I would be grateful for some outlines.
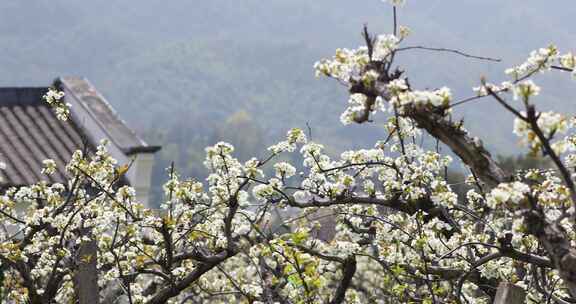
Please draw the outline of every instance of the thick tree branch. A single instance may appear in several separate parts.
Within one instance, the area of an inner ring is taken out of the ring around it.
[[[334,297],[330,304],[336,304],[343,303],[345,299],[346,292],[350,286],[353,277],[356,271],[356,260],[354,256],[350,256],[344,261],[343,268],[343,275]]]
[[[559,223],[547,223],[543,214],[535,209],[525,216],[526,225],[531,233],[537,237],[547,252],[552,261],[554,268],[558,270],[561,277],[568,288],[572,297],[576,297],[576,249],[573,248],[565,230]]]
[[[420,128],[424,129],[431,135],[449,147],[474,173],[482,181],[491,188],[495,187],[500,183],[508,180],[508,177],[492,157],[490,153],[485,149],[479,141],[474,139],[457,125],[449,121],[443,116],[434,112],[426,107],[410,107],[405,115],[414,120]]]
[[[426,197],[415,201],[406,201],[397,196],[388,200],[369,197],[357,197],[353,196],[324,201],[314,200],[303,203],[298,202],[292,198],[288,198],[288,204],[294,207],[302,208],[321,207],[326,207],[338,205],[351,205],[355,204],[364,205],[375,205],[390,208],[390,209],[412,215],[419,211],[423,211],[427,213],[427,218],[437,218],[453,227],[453,228],[458,229],[458,225],[449,215],[446,209],[442,206],[438,206],[430,199]]]
[[[163,304],[172,297],[176,296],[193,283],[201,277],[201,276],[229,258],[236,255],[239,252],[233,251],[225,250],[213,256],[210,263],[202,263],[197,266],[194,271],[189,274],[181,280],[177,282],[173,285],[165,287],[159,291],[150,299],[145,303],[150,304]]]

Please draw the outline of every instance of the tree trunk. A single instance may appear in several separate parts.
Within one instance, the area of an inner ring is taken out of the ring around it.
[[[77,299],[79,304],[99,304],[98,270],[97,269],[97,245],[95,240],[81,243],[76,258],[76,270],[74,274],[74,287]]]
[[[495,300],[493,304],[521,304],[525,303],[526,292],[520,287],[510,283],[506,282],[500,282],[496,295]]]

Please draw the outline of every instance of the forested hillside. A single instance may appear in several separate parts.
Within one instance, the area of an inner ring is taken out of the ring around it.
[[[42,1],[5,0],[0,2],[0,86],[44,85],[59,75],[82,75],[91,80],[110,101],[124,119],[152,142],[164,146],[155,175],[157,180],[162,178],[163,169],[173,160],[190,174],[202,175],[203,147],[219,140],[228,140],[238,146],[242,157],[261,154],[262,145],[272,143],[289,128],[311,126],[313,138],[327,144],[334,152],[367,144],[384,134],[379,125],[368,128],[334,128],[347,97],[331,83],[324,80],[314,80],[312,66],[316,60],[331,55],[336,47],[347,45],[351,48],[361,44],[360,29],[365,22],[373,32],[391,31],[390,11],[378,0],[363,0],[363,5],[347,0],[245,0],[241,1],[223,0],[197,1],[122,0],[90,1],[64,0]],[[483,74],[494,80],[502,79],[502,71],[516,62],[509,59],[527,56],[530,50],[555,42],[562,50],[576,49],[576,31],[571,30],[571,20],[576,12],[576,4],[569,0],[551,2],[534,0],[488,1],[460,1],[428,0],[410,3],[400,12],[401,23],[408,25],[414,32],[406,44],[456,48],[479,55],[503,58],[502,64],[478,61],[443,53],[430,53],[417,50],[405,53],[399,60],[409,67],[411,83],[423,88],[450,86],[457,96],[468,97]],[[510,127],[501,124],[507,117],[493,101],[485,100],[455,108],[455,116],[467,116],[466,127],[481,132],[489,146],[506,147],[498,153],[513,154],[517,146]],[[575,110],[574,101],[566,98],[571,91],[568,80],[542,79],[545,88],[555,87],[554,92],[543,92],[542,105],[557,110]],[[350,37],[357,37],[357,43],[350,44]]]

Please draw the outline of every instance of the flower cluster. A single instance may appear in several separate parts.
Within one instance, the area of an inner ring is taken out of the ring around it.
[[[477,95],[479,97],[481,97],[489,95],[489,91],[496,93],[505,92],[513,90],[514,86],[513,82],[508,81],[504,81],[499,85],[491,83],[485,83],[482,85],[478,87],[474,87],[473,90]]]
[[[573,122],[561,114],[553,112],[542,112],[537,114],[537,123],[538,127],[546,138],[552,138],[552,136],[567,133],[569,129],[573,127]],[[513,131],[517,136],[521,138],[521,142],[529,147],[533,152],[537,152],[542,146],[542,142],[529,122],[521,118],[515,118]],[[561,140],[552,144],[555,151],[560,154],[566,152],[572,145],[567,140]],[[524,117],[527,114],[523,112],[521,113]]]
[[[403,114],[406,107],[417,107],[426,106],[447,109],[446,114],[450,112],[449,107],[452,97],[451,90],[446,87],[431,91],[410,90],[404,79],[396,79],[391,81],[385,86],[388,94],[389,100],[385,101],[381,96],[374,97],[368,96],[362,93],[355,93],[350,95],[347,107],[340,117],[341,122],[346,125],[356,122],[364,122],[371,116],[379,111],[382,112],[392,112],[394,109]],[[387,109],[386,103],[387,101],[392,106]]]
[[[351,123],[359,121],[368,113],[372,114],[379,110],[384,111],[385,108],[383,100],[380,96],[373,98],[360,93],[351,94],[348,102],[349,104],[345,111],[340,115],[340,121],[345,125],[351,124]]]
[[[324,59],[315,63],[314,68],[316,71],[316,76],[326,76],[335,78],[345,83],[349,83],[352,77],[353,78],[359,79],[363,71],[370,60],[367,47],[362,47],[355,50],[345,49],[337,49],[335,56],[331,59]]]
[[[371,59],[378,61],[388,61],[391,54],[395,51],[398,46],[400,39],[392,34],[387,34],[383,35],[378,35],[374,44],[373,58]]]
[[[51,175],[55,173],[56,169],[56,163],[54,160],[50,159],[47,159],[43,161],[43,168],[41,172],[42,173],[47,175]]]
[[[576,79],[576,56],[572,53],[570,52],[563,55],[559,56],[558,62],[559,61],[561,67],[566,68],[564,69],[572,70],[572,74],[575,79]]]
[[[370,67],[369,62],[386,62],[390,61],[392,53],[397,49],[399,44],[409,33],[409,29],[402,26],[400,36],[403,38],[399,38],[391,34],[378,35],[375,40],[372,46],[372,58],[370,56],[368,47],[363,46],[353,50],[347,49],[337,49],[335,55],[330,59],[324,59],[319,61],[314,64],[314,68],[316,72],[316,76],[326,76],[334,78],[346,84],[350,84],[358,82],[363,82],[368,85],[374,83],[379,77],[379,72]]]
[[[533,51],[525,62],[517,66],[512,67],[506,70],[506,74],[512,77],[516,81],[525,79],[535,74],[549,70],[554,67],[555,64],[558,64],[558,67],[571,71],[573,76],[576,78],[576,56],[571,52],[561,54],[555,45],[550,45],[550,46]]]
[[[420,106],[427,105],[434,107],[447,107],[452,99],[452,95],[450,89],[446,87],[431,91],[409,90],[407,83],[404,79],[395,79],[388,84],[387,88],[391,97],[390,102],[395,106],[400,109],[408,105]]]
[[[521,79],[529,76],[539,72],[549,70],[556,59],[559,53],[557,47],[551,44],[550,46],[533,51],[531,53],[527,60],[521,64],[517,66],[511,67],[504,72],[515,80]]]
[[[514,99],[516,99],[520,98],[526,103],[528,103],[528,100],[533,96],[537,96],[540,92],[540,87],[539,87],[531,80],[525,80],[513,86]]]
[[[394,5],[392,6],[403,7],[401,6],[405,5],[405,2],[407,1],[403,0],[381,0],[384,2],[390,2],[390,4]]]
[[[63,101],[62,99],[65,95],[64,92],[56,90],[55,88],[50,88],[43,97],[44,101],[50,105],[54,110],[59,120],[66,121],[70,114],[70,104]]]
[[[530,187],[522,182],[513,182],[515,183],[501,184],[492,190],[487,200],[487,204],[492,208],[497,208],[498,205],[508,203],[514,204],[518,204],[521,200],[525,199],[525,195],[530,192]]]
[[[306,143],[307,140],[306,135],[302,129],[294,128],[288,131],[286,140],[280,142],[276,144],[269,147],[268,150],[275,155],[284,152],[293,152],[296,148],[298,144]]]

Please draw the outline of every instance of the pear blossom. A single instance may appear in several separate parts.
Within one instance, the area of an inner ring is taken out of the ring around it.
[[[70,110],[71,104],[65,102],[61,99],[65,96],[65,93],[57,90],[51,87],[43,96],[44,101],[53,108],[59,120],[66,121],[70,114]]]
[[[551,45],[545,48],[541,48],[530,53],[530,55],[526,61],[519,65],[506,70],[505,73],[510,76],[515,80],[521,79],[521,78],[532,75],[532,74],[544,71],[549,70],[552,64],[556,59],[558,55],[558,51],[557,46]]]
[[[405,4],[405,0],[381,0],[384,2],[390,2],[391,5],[392,3],[392,5],[401,7],[402,6]]]
[[[47,159],[43,161],[43,168],[41,172],[44,174],[48,175],[52,175],[56,170],[56,164],[54,160],[51,159]]]
[[[346,124],[372,121],[372,115],[382,111],[383,136],[371,146],[350,148],[339,154],[307,137],[303,130],[294,128],[263,152],[267,157],[238,160],[234,146],[222,141],[206,148],[204,164],[210,175],[204,180],[183,176],[172,167],[165,181],[159,209],[149,209],[136,201],[138,189],[122,184],[118,177],[118,163],[103,140],[92,153],[74,152],[66,165],[62,184],[44,182],[6,189],[0,196],[0,262],[3,268],[0,298],[1,303],[75,303],[79,281],[76,275],[79,266],[89,265],[97,278],[92,289],[94,298],[114,298],[127,303],[183,303],[191,299],[204,303],[368,303],[420,302],[429,303],[489,303],[501,282],[508,282],[526,291],[528,303],[563,302],[576,298],[572,252],[576,239],[574,197],[576,137],[573,131],[575,120],[567,115],[544,111],[536,112],[536,121],[528,121],[526,110],[515,120],[513,132],[536,154],[546,147],[545,156],[552,156],[555,168],[534,168],[505,173],[480,141],[451,118],[452,91],[447,87],[420,90],[407,83],[408,75],[393,72],[398,45],[408,34],[401,26],[399,36],[384,34],[375,36],[372,58],[366,45],[353,50],[339,48],[334,56],[315,64],[316,75],[334,78],[351,92],[341,120]],[[509,92],[523,100],[527,110],[535,111],[528,99],[542,92],[529,77],[551,68],[554,61],[573,69],[573,55],[560,55],[554,46],[532,52],[527,61],[506,71],[513,79],[497,85],[484,81],[476,90],[479,96]],[[67,114],[62,93],[51,89],[44,98],[63,119]],[[427,133],[453,150],[451,155],[422,144]],[[447,170],[455,164],[464,167],[470,175],[456,182],[448,178]],[[44,160],[41,174],[55,174],[56,161]],[[390,1],[397,7],[405,1]]]
[[[520,96],[523,100],[527,101],[529,98],[533,96],[537,96],[540,92],[540,87],[534,84],[535,83],[531,80],[526,80],[515,85],[513,90],[514,94],[514,99],[518,99]]]

